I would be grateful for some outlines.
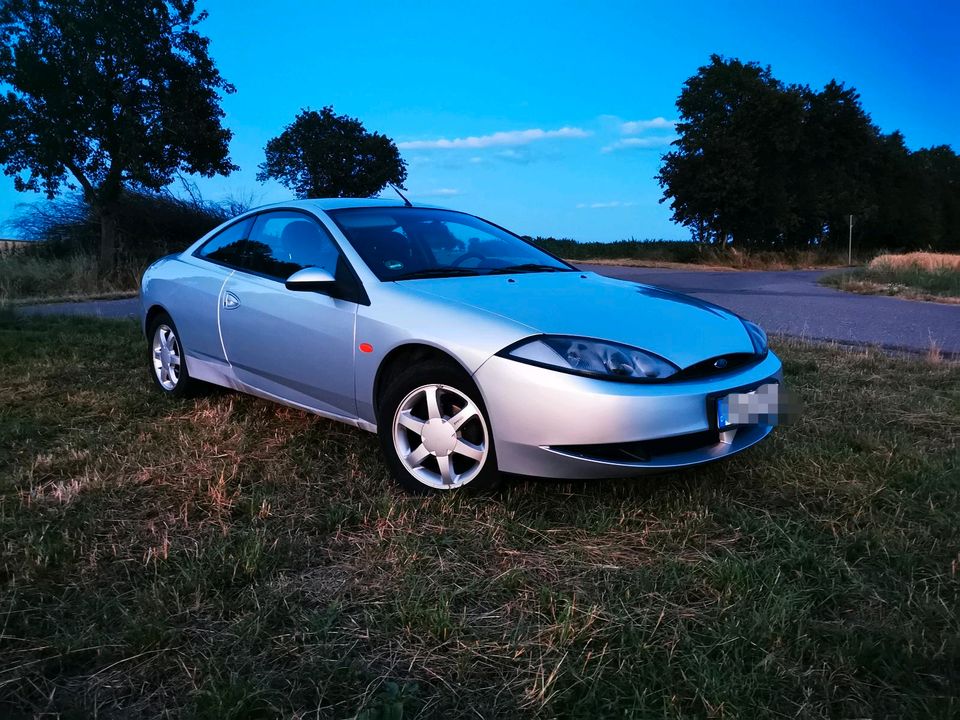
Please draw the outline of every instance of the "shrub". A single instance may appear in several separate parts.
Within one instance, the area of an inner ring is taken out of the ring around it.
[[[249,203],[244,200],[233,200],[217,203],[204,200],[195,189],[188,186],[188,195],[185,199],[166,192],[157,194],[141,191],[126,192],[122,197],[118,218],[119,249],[118,260],[120,265],[148,261],[183,249],[221,222],[247,209]],[[24,251],[39,257],[67,258],[80,254],[96,254],[100,240],[100,225],[95,213],[80,195],[69,195],[56,200],[20,206],[19,213],[10,223],[18,235],[38,242]]]
[[[169,193],[127,192],[121,201],[118,225],[120,243],[115,270],[107,277],[98,276],[96,257],[100,239],[100,224],[94,212],[80,195],[65,196],[54,201],[21,205],[18,214],[9,224],[18,235],[36,241],[11,247],[0,256],[0,300],[100,295],[135,290],[145,267],[161,256],[180,251],[225,220],[246,210],[251,203],[246,199],[232,199],[219,203],[205,201],[193,187],[187,185],[187,198],[181,198]]]

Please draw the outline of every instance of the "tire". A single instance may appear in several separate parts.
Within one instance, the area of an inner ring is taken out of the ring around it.
[[[384,457],[394,477],[401,486],[413,492],[421,493],[467,489],[485,491],[494,488],[500,480],[489,417],[478,389],[467,373],[451,362],[429,360],[405,369],[389,379],[379,402],[378,432]]]
[[[156,386],[166,395],[173,397],[187,397],[195,392],[197,384],[190,376],[177,329],[169,315],[161,312],[152,319],[147,330],[147,357],[150,374]]]

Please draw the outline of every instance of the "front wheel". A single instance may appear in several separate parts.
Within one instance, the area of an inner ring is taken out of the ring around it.
[[[417,492],[458,489],[468,486],[479,491],[495,487],[499,479],[493,439],[487,414],[476,385],[464,371],[450,363],[431,361],[404,370],[390,381],[383,395],[379,410],[378,432],[385,457],[394,477],[406,488]]]
[[[185,397],[193,391],[195,383],[190,376],[177,329],[169,315],[160,312],[151,322],[147,332],[147,347],[152,379],[162,392],[170,396]]]

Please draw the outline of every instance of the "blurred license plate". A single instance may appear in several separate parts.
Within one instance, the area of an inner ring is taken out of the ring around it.
[[[776,382],[760,386],[751,392],[737,393],[732,393],[718,399],[717,411],[718,429],[723,430],[734,426],[751,425],[778,425],[781,408],[779,386]]]

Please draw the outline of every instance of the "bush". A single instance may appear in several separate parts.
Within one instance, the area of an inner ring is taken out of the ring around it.
[[[121,199],[117,222],[119,239],[118,265],[150,261],[167,254],[180,251],[225,220],[247,209],[248,203],[242,200],[232,200],[222,203],[207,202],[192,188],[188,187],[189,195],[185,199],[168,192],[158,194],[139,191],[127,191]],[[78,195],[68,195],[53,201],[20,206],[18,214],[10,223],[18,235],[38,242],[24,252],[41,257],[67,258],[79,254],[94,255],[98,252],[100,240],[100,224],[96,212]]]
[[[108,280],[99,279],[96,256],[88,253],[77,253],[60,257],[51,256],[43,257],[39,253],[23,251],[0,256],[0,300],[31,298],[55,298],[110,293],[136,288],[139,277],[133,269],[127,267]]]
[[[221,203],[206,202],[193,187],[187,186],[188,196],[183,199],[168,192],[157,194],[129,190],[121,200],[118,222],[119,246],[115,270],[107,277],[98,276],[97,261],[100,239],[100,224],[95,212],[79,195],[68,195],[53,201],[20,205],[18,214],[9,224],[17,235],[36,241],[18,246],[0,255],[0,300],[100,295],[136,290],[144,268],[158,258],[182,250],[222,222],[246,210],[250,203],[245,200],[231,200]]]

